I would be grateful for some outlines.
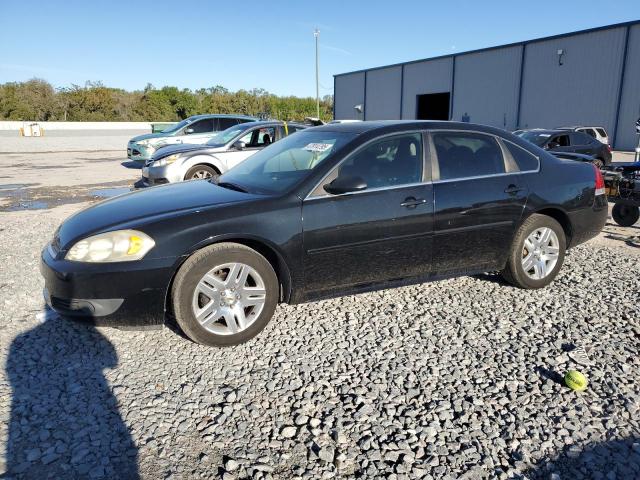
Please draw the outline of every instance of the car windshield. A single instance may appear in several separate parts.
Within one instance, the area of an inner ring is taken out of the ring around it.
[[[550,133],[546,132],[524,131],[520,131],[518,132],[514,132],[516,135],[540,147],[544,145],[551,135]]]
[[[253,155],[220,177],[218,183],[236,186],[248,191],[270,194],[285,192],[301,180],[356,136],[357,134],[326,131],[316,132],[310,130],[299,132],[275,143]]]
[[[211,146],[219,146],[226,145],[230,141],[241,134],[249,128],[251,128],[250,124],[246,125],[239,125],[233,126],[229,128],[218,133],[214,136],[208,141],[206,143]]]
[[[162,131],[161,133],[173,133],[179,130],[187,125],[191,123],[196,119],[193,118],[188,118]]]

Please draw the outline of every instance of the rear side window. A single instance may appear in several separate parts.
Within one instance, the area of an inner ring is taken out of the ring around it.
[[[440,180],[459,179],[470,177],[500,174],[505,173],[505,164],[501,149],[495,138],[482,134],[458,132],[433,133],[432,137],[437,155],[439,174]]]
[[[596,129],[598,133],[601,137],[606,137],[608,136],[606,131],[602,128],[598,128]]]
[[[219,131],[225,130],[229,128],[238,124],[237,120],[233,118],[217,118],[216,121],[217,126],[216,130]]]
[[[596,132],[592,129],[581,129],[577,132],[585,133],[590,136],[594,138],[596,138]]]
[[[521,172],[533,171],[537,171],[538,167],[538,158],[526,150],[508,141],[504,141],[504,144],[516,163],[518,168]]]

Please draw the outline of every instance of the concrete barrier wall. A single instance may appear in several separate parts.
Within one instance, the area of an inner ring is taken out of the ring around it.
[[[47,122],[0,121],[0,131],[17,131],[25,125],[33,123],[38,123],[45,132],[49,131],[68,130],[124,130],[137,131],[146,130],[151,131],[151,122],[61,122],[57,121]]]

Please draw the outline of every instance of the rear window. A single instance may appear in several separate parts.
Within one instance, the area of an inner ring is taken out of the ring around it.
[[[500,147],[493,137],[481,134],[454,132],[433,133],[433,140],[436,150],[438,160],[439,176],[440,180],[456,179],[505,173],[505,164]]]
[[[504,141],[505,146],[515,161],[518,166],[518,169],[522,172],[533,171],[537,171],[539,163],[538,158],[529,152],[522,148],[508,141]]]

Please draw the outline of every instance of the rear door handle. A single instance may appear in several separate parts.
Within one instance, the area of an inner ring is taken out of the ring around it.
[[[512,195],[514,195],[523,190],[524,189],[520,187],[513,184],[511,184],[503,191],[506,193]]]
[[[413,197],[407,197],[400,205],[407,208],[414,208],[418,206],[419,205],[426,203],[426,199],[417,199]]]

